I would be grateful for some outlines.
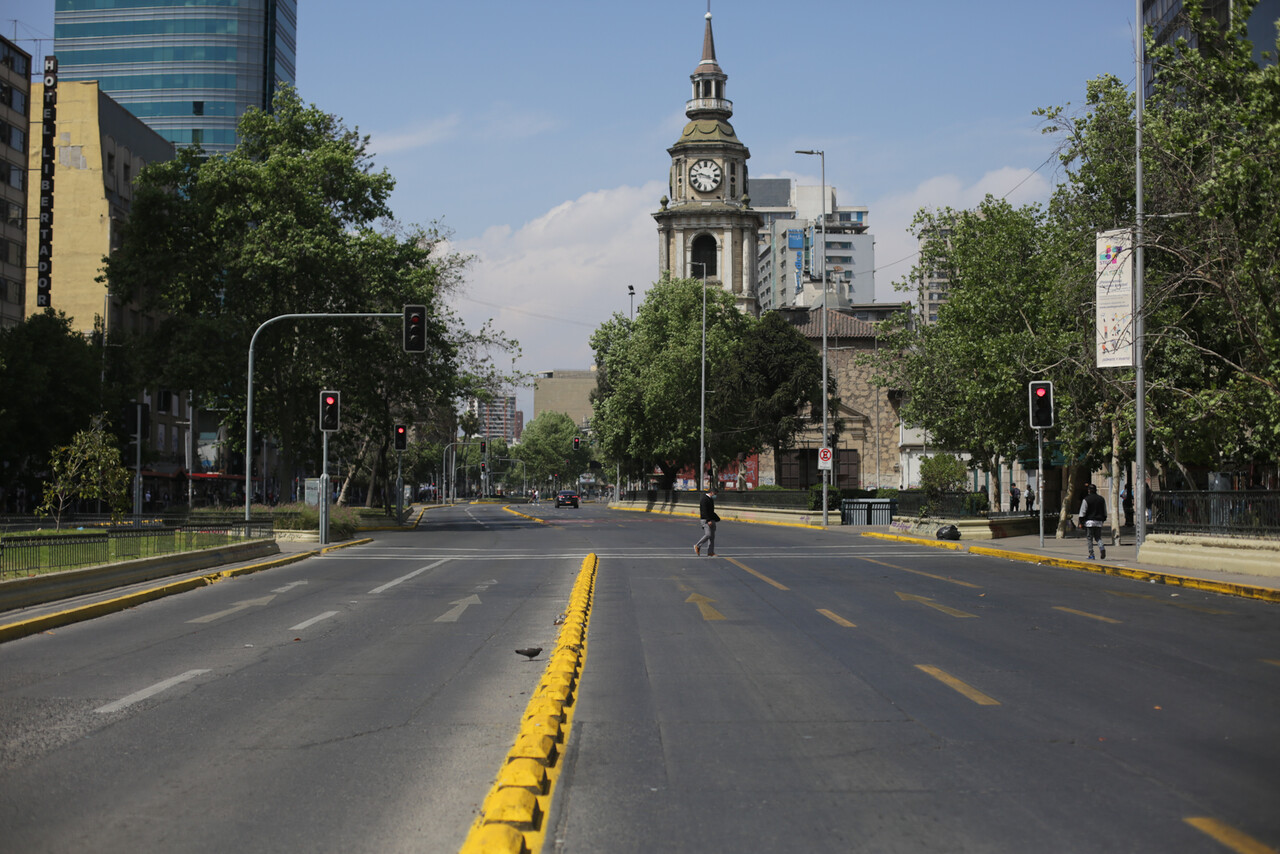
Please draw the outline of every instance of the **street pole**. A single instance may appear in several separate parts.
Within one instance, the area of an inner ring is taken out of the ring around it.
[[[245,520],[249,521],[251,517],[251,504],[252,494],[250,475],[253,452],[253,393],[254,351],[258,335],[268,326],[279,321],[289,319],[355,317],[378,318],[400,318],[404,315],[398,313],[303,313],[278,315],[263,322],[251,337],[248,353],[246,412],[245,477]]]
[[[697,487],[700,493],[703,489],[703,479],[706,467],[705,434],[706,373],[706,322],[707,264],[703,262],[690,262],[690,266],[702,266],[702,308],[701,331],[701,360],[700,449],[699,467],[697,475]]]
[[[396,512],[397,524],[403,524],[403,502],[404,494],[403,487],[402,466],[403,452],[397,451],[397,491]]]
[[[1039,548],[1044,549],[1044,502],[1045,494],[1044,481],[1043,438],[1044,428],[1037,428],[1038,447],[1037,468],[1037,481],[1039,504]]]
[[[825,150],[796,150],[798,154],[819,156],[821,163],[821,205],[822,209],[819,223],[821,234],[820,270],[822,287],[822,316],[821,320],[822,336],[822,438],[820,447],[826,447],[829,441],[828,424],[828,393],[827,360],[828,354],[827,331],[827,284],[825,264],[825,226],[826,206],[825,183]],[[830,477],[829,468],[821,471],[823,481],[822,498],[824,527],[828,526],[828,493]]]
[[[323,442],[322,447],[322,474],[320,480],[319,513],[319,544],[323,546],[329,544],[330,493],[328,469],[328,455],[329,431],[322,431]]]
[[[1139,555],[1146,536],[1146,425],[1144,285],[1144,204],[1143,193],[1142,126],[1144,102],[1144,53],[1142,17],[1142,0],[1135,0],[1136,121],[1135,126],[1135,211],[1134,262],[1134,332],[1136,436],[1135,468],[1137,482],[1133,492],[1136,510],[1135,529],[1135,558]]]

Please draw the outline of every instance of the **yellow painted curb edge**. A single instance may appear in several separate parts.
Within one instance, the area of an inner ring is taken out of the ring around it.
[[[143,603],[216,583],[222,580],[290,564],[335,549],[370,543],[373,539],[365,538],[241,567],[218,571],[150,588],[107,600],[9,624],[0,625],[0,643],[24,637],[134,607]]]
[[[588,628],[598,562],[597,554],[591,553],[584,559],[570,596],[570,603],[555,647],[549,656],[546,670],[527,706],[514,742],[460,850],[460,854],[539,854],[545,839],[556,782],[564,766],[565,749],[568,744],[577,702],[577,686],[585,666]],[[545,778],[534,783],[527,775],[508,773],[513,763],[529,764],[529,745],[541,743],[547,749],[542,753]],[[548,708],[560,710],[558,715],[548,715]]]
[[[505,505],[501,508],[505,511],[542,524],[547,524],[546,520],[536,517],[535,517],[514,509],[509,505]]]
[[[963,551],[967,548],[960,543],[952,541],[932,540],[916,537],[868,531],[863,531],[860,536],[887,540],[904,542],[913,544],[958,551]]]

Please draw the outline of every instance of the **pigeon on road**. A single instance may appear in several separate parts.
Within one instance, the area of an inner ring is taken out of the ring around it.
[[[531,660],[542,652],[542,647],[530,647],[528,648],[516,649],[515,652],[526,657]]]

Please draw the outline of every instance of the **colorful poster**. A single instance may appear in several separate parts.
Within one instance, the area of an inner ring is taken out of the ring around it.
[[[1134,348],[1133,284],[1134,272],[1133,234],[1128,228],[1098,233],[1096,239],[1095,276],[1096,367],[1133,367],[1135,363]]]

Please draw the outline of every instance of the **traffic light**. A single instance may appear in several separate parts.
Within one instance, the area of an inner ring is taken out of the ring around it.
[[[327,432],[338,431],[340,424],[340,392],[331,390],[321,391],[320,398],[320,430]]]
[[[487,443],[485,440],[481,440],[480,445],[480,452],[482,455],[486,453]]]
[[[407,427],[404,425],[395,425],[393,429],[394,437],[394,449],[397,451],[404,451],[407,447]]]
[[[1029,384],[1029,407],[1030,425],[1034,428],[1048,428],[1054,426],[1053,383],[1046,381],[1034,381]]]
[[[480,470],[483,474],[487,470],[487,466],[486,462],[482,460],[480,463]]]
[[[422,352],[426,351],[425,328],[425,321],[426,307],[422,305],[405,305],[404,310],[404,322],[403,347],[406,352]]]
[[[581,441],[580,437],[575,436],[573,440],[573,447],[575,451],[579,450]]]

